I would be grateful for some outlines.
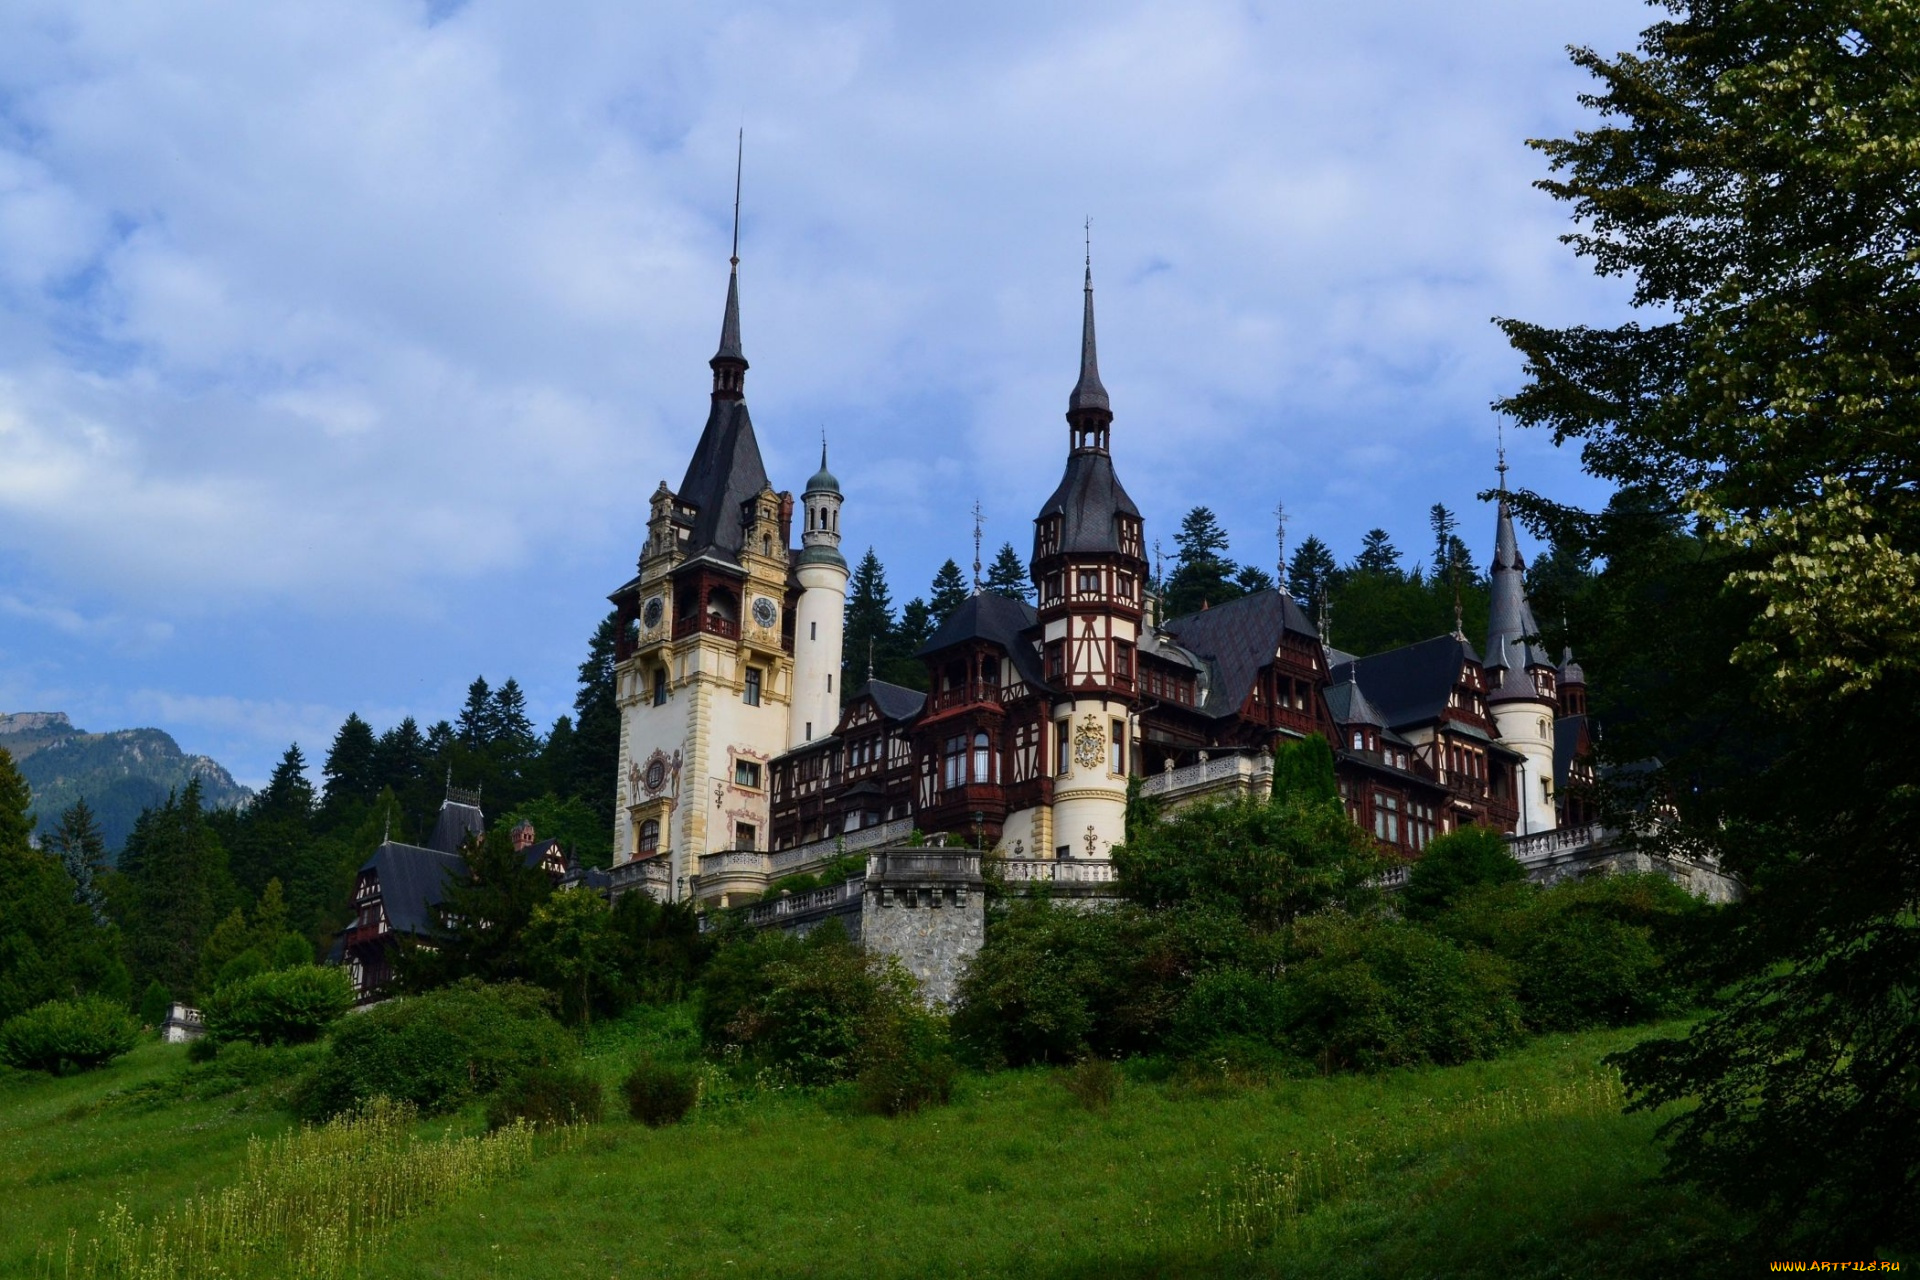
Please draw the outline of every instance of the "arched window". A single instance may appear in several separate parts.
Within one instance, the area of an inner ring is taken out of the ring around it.
[[[649,857],[658,852],[659,836],[659,822],[654,819],[647,819],[640,824],[636,857],[641,858]]]
[[[977,732],[973,737],[972,779],[975,784],[990,783],[991,755],[989,736],[984,732]]]

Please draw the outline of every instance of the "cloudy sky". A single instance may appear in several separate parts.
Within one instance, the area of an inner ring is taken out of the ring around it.
[[[1187,507],[1211,504],[1243,559],[1271,563],[1275,502],[1345,559],[1375,524],[1418,558],[1433,501],[1461,510],[1477,551],[1486,551],[1496,422],[1487,405],[1519,376],[1489,317],[1606,321],[1624,310],[1624,289],[1592,276],[1559,242],[1565,212],[1529,185],[1544,169],[1523,141],[1582,123],[1567,44],[1627,48],[1652,12],[1627,0],[1033,5],[381,2],[126,5],[12,0],[0,8],[0,711],[65,710],[89,729],[156,724],[257,784],[291,739],[316,759],[350,708],[376,723],[451,715],[472,676],[518,677],[543,721],[563,712],[606,592],[631,573],[655,483],[677,483],[702,420],[725,283],[736,129],[746,129],[741,295],[750,400],[774,484],[799,489],[829,433],[852,552],[875,545],[902,601],[946,558],[971,559],[969,506],[984,504],[989,544],[1029,542],[1031,513],[1058,480],[1078,336],[1083,218],[1091,216],[1102,351],[1119,471],[1164,544]],[[1571,457],[1530,436],[1509,441],[1517,482],[1577,501],[1599,497]]]

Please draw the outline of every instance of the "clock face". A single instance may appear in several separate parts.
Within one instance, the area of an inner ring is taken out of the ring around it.
[[[755,621],[763,628],[772,628],[778,620],[778,608],[772,600],[766,597],[759,597],[754,602],[752,609]]]
[[[652,629],[660,625],[664,610],[663,599],[659,596],[653,596],[646,601],[643,611],[643,621],[646,628]]]

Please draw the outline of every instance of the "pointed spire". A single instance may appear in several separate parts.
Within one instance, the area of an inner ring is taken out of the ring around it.
[[[1111,417],[1109,396],[1100,379],[1097,362],[1097,349],[1090,261],[1090,218],[1087,223],[1087,239],[1085,265],[1082,351],[1079,378],[1071,394],[1068,409],[1069,419],[1089,410]]]
[[[744,373],[749,366],[743,352],[740,335],[738,287],[738,246],[740,201],[744,132],[742,128],[737,140],[735,203],[730,273],[720,341],[716,354],[709,362],[714,374],[713,393],[714,399],[743,399]]]
[[[1520,552],[1507,493],[1503,436],[1497,462],[1500,484],[1497,500],[1496,543],[1490,575],[1490,608],[1485,663],[1488,669],[1550,667],[1554,666],[1545,648],[1527,638],[1540,634],[1525,591],[1525,562]]]

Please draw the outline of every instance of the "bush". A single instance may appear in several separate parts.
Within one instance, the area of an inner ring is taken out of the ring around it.
[[[1287,1000],[1281,984],[1238,967],[1224,967],[1200,975],[1189,988],[1175,1016],[1167,1042],[1170,1048],[1186,1057],[1263,1057],[1265,1051],[1284,1042],[1287,1023]]]
[[[219,987],[206,1002],[201,1014],[208,1038],[218,1042],[244,1040],[263,1045],[305,1043],[317,1039],[353,1005],[354,993],[349,977],[340,968],[305,965],[284,970],[259,972]]]
[[[1101,1058],[1089,1058],[1065,1072],[1063,1082],[1068,1091],[1082,1107],[1089,1111],[1104,1112],[1109,1109],[1117,1094],[1120,1082],[1120,1071],[1113,1062]]]
[[[499,1129],[522,1119],[540,1130],[575,1124],[599,1123],[604,1111],[603,1089],[599,1080],[574,1067],[536,1067],[507,1084],[490,1099],[487,1108],[488,1129]]]
[[[699,1095],[698,1073],[691,1067],[678,1064],[663,1064],[647,1055],[641,1058],[621,1085],[633,1118],[650,1127],[659,1127],[680,1122],[694,1107]]]
[[[1477,825],[1458,829],[1432,840],[1419,860],[1411,868],[1401,896],[1401,909],[1408,920],[1429,921],[1477,889],[1487,886],[1524,881],[1527,874],[1510,853],[1507,838],[1491,828]]]
[[[421,995],[387,1001],[335,1026],[326,1054],[302,1093],[298,1108],[309,1116],[327,1116],[348,1110],[377,1095],[416,1106],[423,1114],[444,1113],[497,1089],[534,1068],[571,1064],[579,1051],[573,1039],[553,1017],[553,997],[540,989],[517,983],[487,985],[470,979]]]
[[[165,1020],[172,1002],[168,988],[157,980],[152,980],[141,997],[138,1009],[139,1021],[148,1028],[157,1030]]]
[[[77,1000],[47,1002],[7,1020],[0,1028],[0,1060],[14,1067],[59,1074],[96,1068],[130,1051],[138,1041],[140,1026],[120,1004],[97,996]]]
[[[894,959],[876,965],[874,993],[859,1027],[860,1039],[854,1062],[857,1106],[870,1114],[893,1116],[910,1113],[929,1105],[943,1105],[949,1101],[957,1068],[948,1050],[945,1020],[929,1011],[918,999],[917,984]]]
[[[1323,1071],[1343,1069],[1373,1070],[1426,1063],[1453,1064],[1498,1053],[1520,1035],[1521,1018],[1503,962],[1483,952],[1461,948],[1444,937],[1407,925],[1328,916],[1303,922],[1294,939],[1298,955],[1283,987],[1286,1003],[1285,1045],[1295,1057],[1313,1062]]]
[[[1684,1008],[1697,994],[1692,973],[1682,960],[1688,929],[1703,916],[1702,904],[1661,875],[1619,875],[1562,883],[1543,889],[1528,883],[1481,889],[1468,895],[1436,925],[1442,932],[1500,955],[1513,967],[1527,1023],[1540,1030],[1573,1030],[1646,1021]]]

